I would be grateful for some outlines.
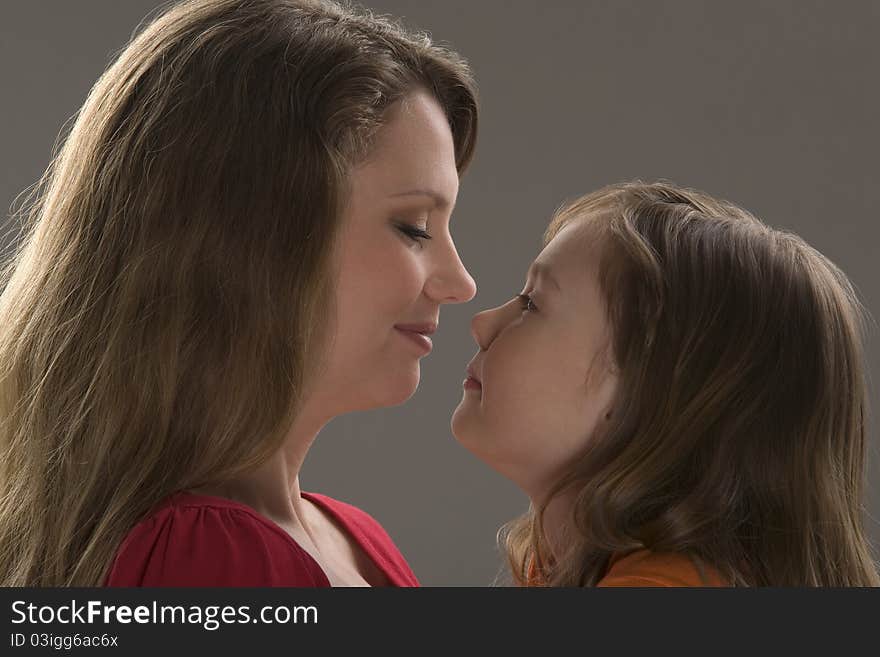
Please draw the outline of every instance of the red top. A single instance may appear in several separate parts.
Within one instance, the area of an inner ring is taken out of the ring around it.
[[[223,498],[179,492],[168,498],[129,532],[119,547],[104,586],[116,587],[330,587],[329,579],[315,560],[282,528],[244,504]],[[302,497],[317,505],[336,519],[385,575],[392,586],[419,586],[418,581],[392,540],[376,520],[358,508],[319,494],[301,493]]]

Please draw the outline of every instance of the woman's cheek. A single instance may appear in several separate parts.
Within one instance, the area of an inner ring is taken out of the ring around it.
[[[425,275],[422,267],[413,253],[405,252],[401,255],[398,251],[397,257],[390,257],[385,260],[384,266],[385,276],[388,282],[400,291],[400,296],[412,299],[418,296],[424,287]]]

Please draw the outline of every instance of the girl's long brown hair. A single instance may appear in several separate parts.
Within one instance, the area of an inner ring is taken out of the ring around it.
[[[545,244],[568,222],[583,221],[600,246],[599,280],[612,329],[612,349],[620,381],[609,427],[594,438],[552,494],[574,493],[568,549],[551,562],[542,525],[543,505],[509,524],[502,534],[516,581],[526,583],[532,561],[544,565],[540,577],[547,585],[592,586],[603,576],[612,555],[640,549],[684,554],[713,567],[731,584],[758,586],[877,586],[880,582],[863,527],[867,403],[862,336],[865,315],[850,283],[840,269],[794,234],[771,229],[737,206],[667,183],[627,183],[607,187],[575,201],[557,213],[545,234]]]
[[[0,585],[99,585],[124,534],[161,499],[177,490],[222,481],[261,462],[278,449],[297,412],[307,378],[319,365],[333,290],[332,252],[349,171],[367,152],[391,105],[419,87],[429,90],[444,110],[451,126],[459,171],[472,159],[477,123],[476,91],[466,64],[454,53],[387,20],[329,2],[300,0],[196,0],[173,5],[140,32],[96,83],[57,155],[25,206],[22,240],[5,264],[0,309]]]

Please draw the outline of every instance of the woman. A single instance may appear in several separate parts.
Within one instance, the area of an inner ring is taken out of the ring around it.
[[[522,293],[502,306],[475,315],[471,329],[480,349],[469,366],[463,397],[452,418],[452,430],[461,443],[524,490],[532,502],[530,513],[507,526],[505,546],[517,584],[560,586],[877,586],[880,582],[863,529],[866,399],[859,303],[843,272],[798,237],[771,229],[737,206],[675,185],[634,183],[609,186],[567,205],[553,218]]]
[[[403,403],[419,383],[419,360],[430,352],[441,304],[468,301],[476,289],[458,257],[448,226],[460,175],[473,155],[477,123],[475,89],[466,65],[457,55],[387,21],[321,0],[195,0],[174,6],[137,36],[96,84],[43,184],[18,252],[8,264],[0,311],[0,417],[0,580],[4,585],[121,586],[416,585],[417,580],[385,531],[365,512],[327,497],[300,492],[298,474],[309,447],[325,423],[341,413]]]

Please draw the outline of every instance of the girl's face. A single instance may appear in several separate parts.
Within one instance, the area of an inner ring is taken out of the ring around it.
[[[369,158],[351,173],[348,205],[344,212],[336,259],[339,276],[336,291],[336,329],[326,368],[315,393],[328,415],[399,404],[414,394],[420,379],[420,359],[431,351],[431,339],[400,327],[408,327],[429,335],[437,327],[441,304],[466,302],[475,295],[475,283],[458,257],[449,226],[459,186],[452,135],[445,114],[431,95],[416,92],[391,109]]]
[[[597,280],[598,254],[582,224],[575,222],[566,225],[548,244],[531,266],[523,293],[503,305],[474,315],[471,331],[480,349],[467,368],[472,379],[466,380],[463,397],[452,418],[452,431],[462,444],[533,497],[544,493],[564,471],[566,465],[582,452],[591,435],[609,413],[618,381],[610,360],[609,327]]]

